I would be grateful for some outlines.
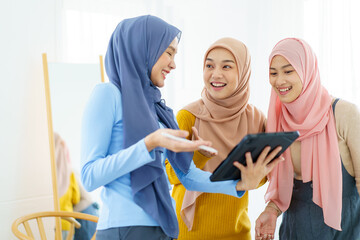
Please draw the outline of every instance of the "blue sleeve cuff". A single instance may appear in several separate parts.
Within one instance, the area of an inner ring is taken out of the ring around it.
[[[210,181],[210,177],[211,173],[209,172],[203,171],[195,166],[193,162],[192,162],[190,167],[190,171],[188,173],[184,173],[177,169],[173,166],[175,172],[181,182],[187,190],[193,191],[197,191],[211,193],[220,193],[230,195],[236,197],[242,197],[245,193],[245,191],[236,191],[236,185],[238,181],[233,180],[214,182]]]

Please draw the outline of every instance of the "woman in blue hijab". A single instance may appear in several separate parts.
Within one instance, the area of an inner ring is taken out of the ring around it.
[[[147,15],[123,20],[116,28],[110,40],[105,60],[106,71],[111,83],[98,84],[93,90],[84,112],[82,127],[81,160],[81,178],[86,191],[92,191],[103,186],[101,194],[102,203],[97,230],[97,239],[137,240],[142,239],[152,240],[177,238],[179,230],[174,207],[174,202],[169,193],[170,187],[165,171],[164,162],[167,157],[179,179],[187,189],[196,191],[222,193],[241,198],[245,190],[256,187],[263,177],[267,174],[265,165],[276,155],[277,150],[257,161],[265,164],[255,164],[247,167],[239,166],[242,173],[242,181],[209,182],[210,173],[197,169],[192,161],[192,153],[201,145],[209,145],[211,143],[200,139],[189,143],[177,142],[162,135],[163,132],[180,137],[186,137],[188,132],[179,130],[172,111],[163,103],[158,87],[163,87],[167,74],[176,67],[174,60],[181,32],[175,27],[154,16]]]

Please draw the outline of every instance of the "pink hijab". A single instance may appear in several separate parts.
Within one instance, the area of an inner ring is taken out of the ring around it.
[[[54,132],[55,157],[56,165],[57,182],[58,188],[58,194],[59,198],[63,196],[67,191],[69,187],[70,183],[70,178],[72,170],[71,169],[71,165],[70,161],[69,152],[65,142],[58,133]]]
[[[272,88],[268,113],[267,127],[266,132],[283,131],[293,131],[298,130],[300,133],[299,141],[301,141],[301,169],[303,182],[307,182],[312,181],[313,187],[313,202],[323,209],[324,217],[324,222],[329,226],[337,230],[341,230],[342,192],[342,180],[341,163],[339,151],[335,121],[332,108],[332,98],[324,87],[321,85],[317,59],[314,53],[308,44],[304,40],[293,38],[288,38],[282,40],[275,46],[270,55],[269,60],[270,64],[274,56],[280,55],[287,59],[290,64],[294,67],[304,85],[301,93],[297,99],[290,103],[282,103]],[[286,211],[289,206],[292,194],[294,173],[291,157],[290,150],[286,150],[284,154],[285,160],[277,165],[269,175],[269,186],[264,200],[275,202],[282,211]]]

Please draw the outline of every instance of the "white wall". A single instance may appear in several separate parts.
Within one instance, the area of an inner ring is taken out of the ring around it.
[[[1,157],[0,180],[0,239],[16,239],[11,231],[11,224],[17,218],[25,214],[38,211],[53,210],[53,204],[50,167],[48,137],[41,53],[46,52],[54,55],[55,43],[55,0],[16,0],[12,1],[2,1],[0,9],[0,46],[1,52],[0,65],[1,73],[0,104],[0,134],[0,149]]]

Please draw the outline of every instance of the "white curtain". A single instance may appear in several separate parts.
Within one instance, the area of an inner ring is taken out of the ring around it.
[[[312,1],[308,0],[305,4],[305,9],[304,14],[306,15],[304,28],[305,32],[304,37],[312,46],[318,57],[320,71],[322,82],[333,96],[342,98],[360,106],[360,86],[359,79],[360,75],[357,71],[360,66],[360,49],[359,45],[360,41],[360,1],[356,0],[324,0]]]

